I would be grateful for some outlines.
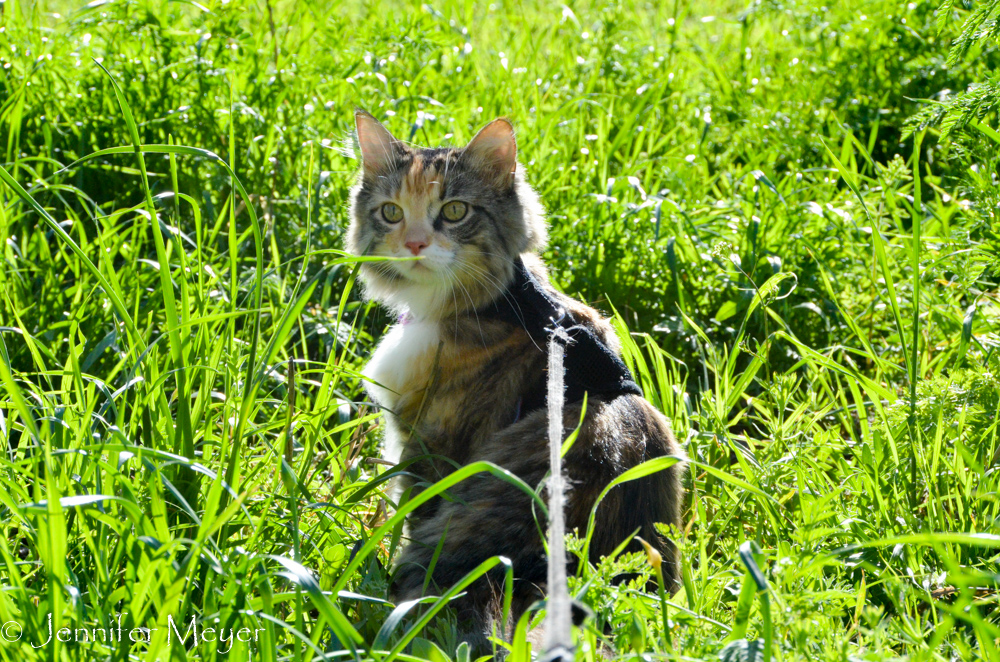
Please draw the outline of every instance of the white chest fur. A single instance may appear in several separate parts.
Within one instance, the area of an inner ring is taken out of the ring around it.
[[[439,343],[439,325],[435,322],[412,321],[394,325],[382,340],[363,371],[364,376],[370,380],[366,385],[369,395],[386,413],[386,435],[384,457],[387,461],[398,462],[401,454],[404,437],[393,415],[394,408],[400,396],[412,390],[423,388]]]

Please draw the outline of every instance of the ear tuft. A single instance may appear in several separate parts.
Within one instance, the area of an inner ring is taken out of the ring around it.
[[[504,118],[498,118],[481,129],[465,148],[464,156],[472,166],[477,168],[484,174],[495,180],[497,184],[509,186],[513,184],[516,167],[517,148],[513,126],[510,121]]]
[[[404,147],[402,143],[392,136],[390,132],[369,113],[360,109],[355,112],[355,122],[359,146],[361,151],[363,172],[365,177],[388,173],[397,162]]]

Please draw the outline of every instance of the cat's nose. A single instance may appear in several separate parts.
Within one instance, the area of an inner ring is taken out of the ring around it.
[[[419,255],[422,249],[428,247],[428,242],[424,240],[415,240],[411,241],[405,242],[405,246],[409,249],[414,256]]]

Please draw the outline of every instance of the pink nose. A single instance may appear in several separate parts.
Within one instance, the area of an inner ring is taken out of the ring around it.
[[[423,240],[406,241],[405,245],[411,252],[415,256],[419,255],[422,249],[428,247],[428,242]]]

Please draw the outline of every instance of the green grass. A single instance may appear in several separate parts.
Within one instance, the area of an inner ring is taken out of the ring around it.
[[[950,6],[938,30],[935,3],[872,1],[606,3],[299,3],[111,1],[82,4],[0,2],[0,420],[1,657],[12,660],[170,660],[464,659],[444,598],[394,609],[384,595],[405,512],[385,509],[386,467],[377,463],[380,416],[364,402],[357,371],[391,319],[358,296],[355,259],[341,252],[354,161],[349,138],[354,106],[368,108],[399,136],[425,145],[459,144],[498,114],[516,122],[521,160],[549,211],[552,238],[546,256],[558,286],[616,316],[627,356],[650,400],[670,418],[692,461],[682,532],[683,588],[668,599],[610,579],[621,571],[655,572],[645,555],[627,555],[582,568],[569,588],[594,614],[578,632],[580,659],[597,659],[602,640],[623,657],[752,659],[759,646],[780,660],[1000,659],[999,345],[998,116],[987,109],[949,133],[906,121],[946,90],[960,91],[998,70],[1000,54],[987,39],[953,65],[947,54],[968,10]],[[513,481],[494,466],[472,464],[434,487],[435,492],[482,470]],[[49,615],[70,641],[48,643]],[[245,626],[250,641],[210,641]],[[156,628],[143,642],[129,642],[129,629]],[[511,659],[525,660],[522,622]]]

